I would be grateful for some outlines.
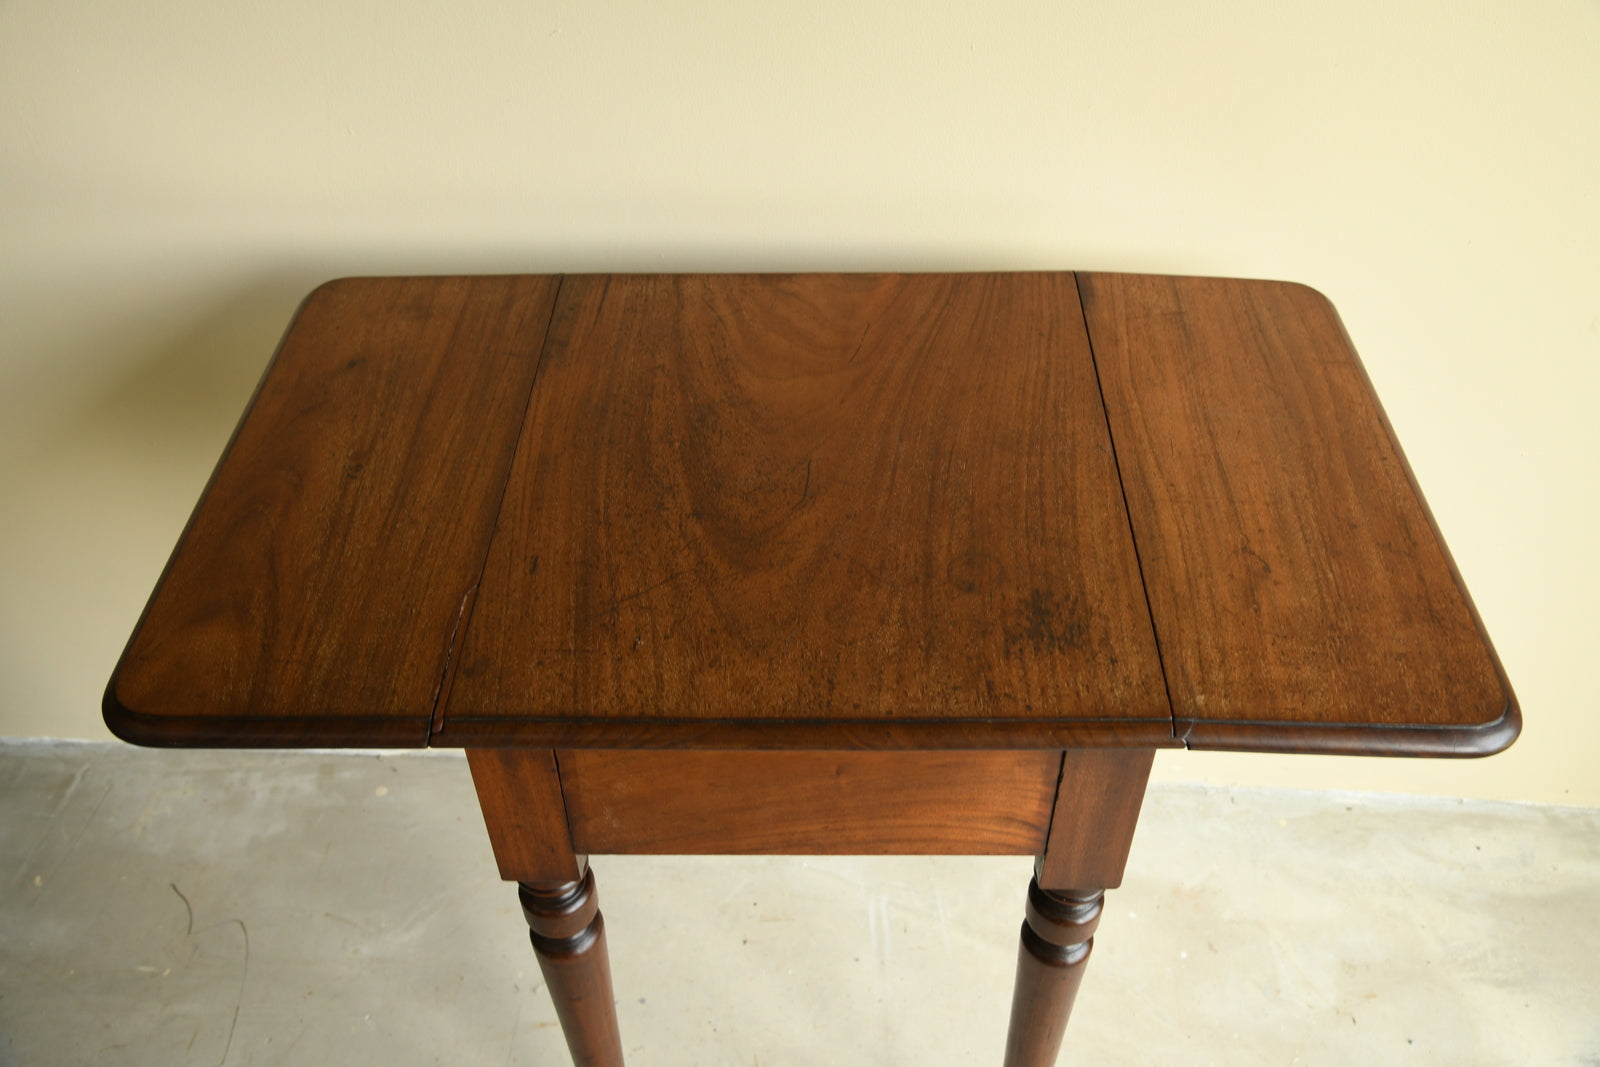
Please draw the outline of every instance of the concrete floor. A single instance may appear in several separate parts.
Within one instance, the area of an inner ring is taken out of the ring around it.
[[[176,752],[82,743],[7,743],[0,758],[0,1064],[567,1064],[566,1053],[510,888],[499,882],[460,756]],[[1302,792],[1153,786],[1123,888],[1111,894],[1061,1064],[1600,1064],[1600,811]],[[632,1065],[998,1064],[1029,864],[1026,858],[600,858],[594,861],[609,932],[621,1028]]]

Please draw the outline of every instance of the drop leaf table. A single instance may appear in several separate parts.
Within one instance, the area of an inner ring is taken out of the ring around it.
[[[178,543],[106,691],[105,721],[124,740],[156,746],[464,747],[501,877],[518,883],[535,950],[577,1064],[622,1063],[605,938],[588,857],[605,854],[1017,854],[1037,857],[1025,903],[1006,1064],[1053,1063],[1107,889],[1119,885],[1156,748],[1472,757],[1504,749],[1520,729],[1515,698],[1334,309],[1313,289],[1277,282],[1067,272],[998,274],[600,275],[343,279],[320,287],[303,302]]]

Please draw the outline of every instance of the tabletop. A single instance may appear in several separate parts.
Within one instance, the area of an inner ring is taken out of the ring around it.
[[[1509,745],[1521,724],[1515,698],[1335,310],[1314,290],[1287,282],[1048,271],[1006,274],[582,275],[342,279],[320,287],[304,301],[195,510],[106,690],[105,720],[117,735],[143,744],[229,746],[923,749],[1166,747],[1417,755],[1483,755]]]

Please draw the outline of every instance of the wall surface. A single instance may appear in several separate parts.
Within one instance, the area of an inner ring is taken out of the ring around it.
[[[1338,305],[1507,667],[1526,711],[1523,739],[1502,757],[1466,763],[1163,754],[1158,777],[1600,804],[1595,538],[1600,350],[1600,7],[1593,1],[1337,3],[863,4],[413,2],[249,5],[178,0],[139,3],[14,0],[0,5],[0,736],[105,737],[97,707],[103,683],[232,424],[299,297],[319,281],[348,273],[697,269],[1098,269],[1286,278],[1316,285]]]

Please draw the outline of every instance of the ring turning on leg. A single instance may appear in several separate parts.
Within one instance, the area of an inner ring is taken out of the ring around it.
[[[1055,1063],[1070,1012],[1092,947],[1092,936],[1100,918],[1103,890],[1072,890],[1050,891],[1042,889],[1035,877],[1029,885],[1026,919],[1022,926],[1017,973],[1005,1059],[1005,1067],[1050,1067]]]
[[[519,898],[530,929],[531,940],[576,1067],[622,1067],[623,1061],[607,952],[603,917],[599,913],[592,870],[585,870],[581,880],[557,884],[519,883]]]

